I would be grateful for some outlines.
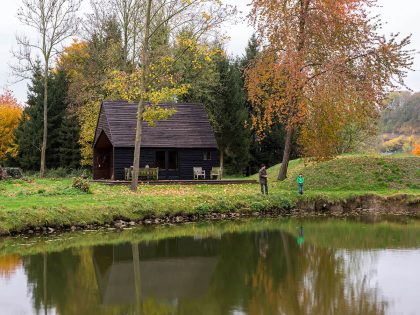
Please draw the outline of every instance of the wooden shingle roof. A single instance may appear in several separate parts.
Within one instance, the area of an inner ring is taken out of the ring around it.
[[[177,112],[168,119],[157,122],[154,128],[149,126],[147,122],[143,122],[143,126],[142,147],[179,148],[217,148],[217,143],[205,109],[202,104],[190,104],[173,103],[169,104],[161,104],[158,106],[169,108],[174,108]],[[95,135],[95,144],[103,130],[114,147],[134,147],[136,123],[137,104],[120,101],[103,101]]]

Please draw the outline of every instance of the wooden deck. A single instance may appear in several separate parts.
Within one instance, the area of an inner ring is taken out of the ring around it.
[[[143,184],[150,185],[220,185],[241,184],[255,184],[259,183],[255,180],[153,180],[147,181],[141,180],[143,181],[139,181],[139,185]],[[108,185],[130,185],[131,183],[130,181],[100,180],[92,180],[92,182],[97,183]]]

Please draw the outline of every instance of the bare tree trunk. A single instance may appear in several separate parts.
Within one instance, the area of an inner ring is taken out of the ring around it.
[[[287,129],[285,141],[285,145],[282,163],[280,171],[278,176],[278,180],[282,181],[286,179],[287,178],[287,174],[288,166],[290,159],[291,148],[292,142],[293,133],[293,129],[292,127],[288,127]]]
[[[282,181],[287,178],[288,165],[290,160],[290,156],[292,143],[293,131],[294,131],[292,126],[288,126],[286,131],[285,146],[284,151],[281,168],[278,176],[278,180]],[[305,46],[305,41],[306,21],[309,8],[309,3],[310,5],[311,0],[303,0],[299,3],[301,4],[299,20],[299,30],[298,41],[297,52],[301,52]],[[292,104],[294,109],[291,113],[296,114],[298,102],[297,97]]]
[[[139,102],[137,112],[136,133],[134,154],[133,169],[131,188],[132,191],[136,191],[138,186],[138,180],[140,161],[141,148],[142,132],[142,127],[143,115],[145,106],[144,102],[145,103],[143,99],[142,98]]]
[[[138,104],[137,114],[136,131],[135,145],[133,167],[133,176],[131,186],[131,191],[136,191],[138,186],[138,178],[140,161],[141,147],[142,131],[142,127],[143,115],[145,107],[145,101],[142,96]],[[141,85],[142,93],[144,94],[147,88],[147,83],[149,68],[149,46],[151,19],[151,14],[152,0],[148,0],[147,3],[145,30],[144,41],[142,49],[142,80]]]
[[[47,307],[47,255],[44,251],[43,256],[43,294],[44,312],[45,315],[47,315],[48,312]]]
[[[141,292],[141,276],[140,271],[139,250],[139,244],[137,243],[132,243],[132,252],[133,260],[134,276],[135,288],[136,302],[137,314],[139,315],[142,313]]]
[[[129,8],[127,2],[123,2],[123,9],[121,13],[122,15],[123,35],[123,39],[124,43],[123,43],[124,63],[124,70],[127,71],[128,67],[128,44],[129,38],[128,40],[129,34]]]
[[[46,150],[47,143],[48,129],[48,62],[46,62],[44,72],[44,90],[43,111],[43,138],[41,150],[40,172],[40,177],[43,178],[45,174],[45,170]]]
[[[220,150],[220,180],[222,179],[224,172],[224,151],[222,150]]]

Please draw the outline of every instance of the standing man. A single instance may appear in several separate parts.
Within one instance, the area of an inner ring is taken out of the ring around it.
[[[259,172],[259,179],[261,187],[261,193],[263,194],[267,194],[268,196],[268,177],[265,164],[262,164],[260,169]]]
[[[304,180],[305,182],[303,175],[301,174],[299,174],[298,178],[297,176],[297,181],[299,189],[299,194],[303,195],[301,194],[303,194],[303,190]]]

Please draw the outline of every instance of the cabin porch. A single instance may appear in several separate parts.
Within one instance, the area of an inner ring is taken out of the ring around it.
[[[151,181],[143,180],[138,181],[140,184],[153,185],[221,185],[244,184],[255,184],[259,183],[255,180],[237,179],[226,179],[224,180],[149,180]],[[112,186],[119,185],[127,186],[131,184],[131,181],[119,180],[94,180],[91,182],[99,183]]]

